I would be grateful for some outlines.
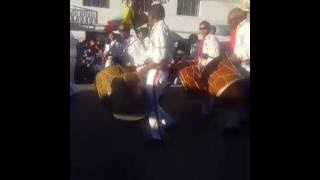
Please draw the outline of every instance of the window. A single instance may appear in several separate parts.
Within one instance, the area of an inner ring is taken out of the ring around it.
[[[83,6],[98,7],[105,8],[109,8],[109,0],[83,0]]]
[[[195,16],[198,16],[199,12],[199,1],[201,0],[178,0],[177,11],[177,15]]]

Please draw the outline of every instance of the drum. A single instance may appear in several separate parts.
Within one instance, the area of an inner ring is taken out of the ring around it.
[[[236,82],[242,79],[243,79],[243,77],[235,66],[229,61],[225,59],[224,59],[219,62],[219,63],[216,68],[212,72],[209,76],[208,81],[208,90],[210,94],[217,97],[221,96],[226,89],[231,85]]]
[[[148,103],[145,97],[144,90],[140,78],[139,78],[135,67],[123,67],[119,65],[111,65],[98,73],[96,76],[96,80],[95,84],[100,99],[104,100],[107,96],[110,101],[112,111],[114,117],[120,120],[133,121],[140,120],[144,118],[148,111]]]
[[[202,91],[206,88],[205,87],[201,80],[201,74],[199,70],[195,64],[193,64],[182,68],[179,72],[179,77],[181,81],[183,88],[190,91]]]
[[[126,121],[133,121],[142,120],[147,114],[149,110],[149,106],[144,89],[144,87],[141,82],[136,72],[124,72],[121,76],[121,78],[115,78],[112,83],[111,87],[112,89],[112,93],[110,97],[111,100],[113,116],[118,119]]]
[[[113,79],[117,77],[121,77],[121,69],[119,66],[115,65],[110,65],[112,66],[107,67],[101,71],[97,73],[96,77],[95,78],[95,83],[99,98],[102,98],[107,96],[111,94],[111,86]]]

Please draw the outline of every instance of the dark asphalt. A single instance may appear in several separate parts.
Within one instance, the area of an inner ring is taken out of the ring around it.
[[[116,121],[105,105],[100,104],[95,90],[86,89],[76,94],[70,98],[70,126],[71,124],[70,148],[71,180],[96,180],[100,179],[115,180],[129,179],[136,180],[168,180],[172,179],[179,180],[205,180],[209,179],[216,180],[249,180],[249,147],[250,145],[248,128],[241,128],[238,132],[227,133],[221,128],[226,119],[233,118],[234,114],[230,110],[224,109],[214,109],[208,118],[204,120],[200,120],[196,114],[198,106],[192,104],[190,99],[179,89],[174,89],[167,91],[163,99],[169,108],[170,112],[179,122],[176,128],[171,130],[167,133],[168,140],[165,146],[159,146],[145,143],[148,139],[144,126],[147,124],[142,121],[135,123]]]

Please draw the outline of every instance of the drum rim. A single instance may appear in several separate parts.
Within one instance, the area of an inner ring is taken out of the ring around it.
[[[145,114],[141,115],[127,115],[119,113],[113,113],[113,116],[117,119],[125,121],[136,121],[143,120],[146,116]]]
[[[216,94],[217,97],[219,97],[229,86],[238,81],[242,79],[236,79],[228,83],[220,89],[218,91]]]

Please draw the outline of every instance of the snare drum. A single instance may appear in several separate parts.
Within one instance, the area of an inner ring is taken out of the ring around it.
[[[218,65],[216,69],[209,75],[208,82],[208,90],[211,95],[218,97],[222,95],[222,94],[229,86],[243,78],[243,77],[238,70],[230,61],[226,60],[221,60]]]

